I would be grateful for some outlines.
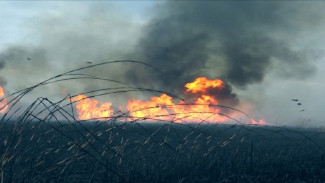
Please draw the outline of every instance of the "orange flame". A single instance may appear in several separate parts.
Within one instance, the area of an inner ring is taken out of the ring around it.
[[[164,120],[176,122],[200,122],[204,121],[209,122],[224,122],[230,120],[224,116],[219,115],[220,109],[214,108],[208,105],[210,104],[217,105],[217,102],[209,96],[204,95],[196,100],[193,104],[188,104],[182,101],[177,104],[174,103],[172,97],[165,94],[163,94],[159,97],[153,97],[148,101],[133,100],[129,100],[127,108],[130,112],[131,119],[134,120]]]
[[[253,119],[252,118],[250,124],[257,125],[265,125],[266,123],[264,119],[258,120],[260,121],[256,121]]]
[[[225,86],[225,84],[222,80],[218,79],[211,80],[205,77],[199,77],[192,82],[185,84],[186,92],[194,94],[192,99],[188,101],[180,101],[176,103],[172,97],[164,93],[159,96],[152,97],[147,101],[129,99],[126,108],[129,112],[128,120],[131,121],[135,120],[148,121],[171,121],[180,123],[181,122],[198,122],[221,123],[230,121],[229,117],[221,113],[221,109],[217,107],[218,103],[216,98],[208,93],[208,89],[215,88],[222,90]],[[97,106],[99,102],[97,100],[88,98],[86,95],[78,95],[70,100],[76,102],[76,109],[78,114],[78,118],[82,120],[87,120],[96,118],[100,118],[102,119],[112,117],[113,111],[111,108],[112,103],[104,103]],[[256,121],[252,119],[248,124],[256,124],[261,125],[265,124],[265,120]]]
[[[126,107],[130,112],[130,115],[133,120],[138,119],[146,119],[144,118],[150,119],[163,120],[167,120],[168,117],[170,113],[167,108],[167,106],[172,106],[174,105],[172,97],[169,96],[165,94],[163,94],[159,97],[154,97],[150,98],[150,101],[130,100],[129,101]]]
[[[108,118],[112,116],[113,112],[114,111],[110,108],[112,104],[108,102],[107,103],[103,103],[98,106],[99,101],[92,99],[86,97],[88,96],[84,95],[79,95],[77,96],[72,98],[71,101],[72,102],[76,102],[76,108],[78,116],[78,119],[83,120],[88,120],[98,118],[101,120],[106,120],[102,118]]]
[[[187,92],[195,93],[199,94],[194,100],[194,102],[187,102],[181,101],[176,104],[173,102],[173,98],[163,93],[160,97],[153,97],[148,101],[144,102],[139,100],[129,100],[127,108],[130,112],[131,119],[154,120],[165,120],[177,122],[202,122],[202,121],[215,123],[228,121],[230,119],[220,114],[220,109],[210,106],[213,105],[218,105],[218,103],[214,97],[206,94],[208,88],[224,88],[224,82],[218,79],[210,80],[204,77],[199,77],[192,82],[185,84],[185,88],[187,88]]]
[[[201,92],[205,93],[208,88],[223,88],[224,86],[224,82],[222,80],[218,79],[211,80],[205,77],[197,77],[193,82],[185,84],[185,88],[187,88],[187,91],[189,92],[196,93]]]
[[[8,100],[6,99],[0,99],[0,114],[5,114],[3,113],[7,112],[8,106]],[[0,98],[3,98],[5,95],[2,87],[0,85]]]

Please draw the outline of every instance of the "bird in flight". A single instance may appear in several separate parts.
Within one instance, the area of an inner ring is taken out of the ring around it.
[[[33,60],[29,57],[27,57],[27,60]]]
[[[292,99],[292,101],[298,101],[298,99]]]
[[[87,62],[85,63],[91,64],[94,62]]]
[[[299,105],[303,105],[300,103],[296,104]]]
[[[304,112],[305,110],[306,109],[302,109],[301,111],[300,109],[300,112]]]

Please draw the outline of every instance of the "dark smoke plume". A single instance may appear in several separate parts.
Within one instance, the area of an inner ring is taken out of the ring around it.
[[[0,86],[4,86],[6,83],[6,82],[3,77],[0,76]],[[0,73],[1,71],[5,66],[5,62],[2,60],[0,60]]]
[[[185,93],[184,91],[186,101],[192,101],[196,99],[201,97],[202,95],[206,95],[214,97],[218,103],[219,104],[223,105],[227,105],[229,107],[233,107],[239,104],[239,100],[236,94],[234,92],[233,94],[232,88],[230,85],[225,83],[224,87],[215,87],[217,88],[212,87],[208,88],[203,92],[199,92],[193,93],[185,91]]]
[[[299,77],[308,77],[314,72],[315,68],[308,59],[313,55],[303,50],[293,49],[291,41],[298,37],[302,32],[306,31],[306,27],[315,27],[324,17],[315,17],[317,11],[304,11],[308,9],[318,8],[305,3],[261,2],[214,2],[188,1],[186,2],[168,2],[158,5],[153,19],[144,30],[144,35],[139,42],[137,51],[140,59],[160,68],[165,74],[165,76],[148,74],[145,70],[132,71],[128,73],[133,82],[141,84],[150,83],[156,83],[156,87],[175,92],[182,90],[184,84],[199,76],[208,76],[212,78],[220,78],[237,87],[243,89],[250,84],[262,82],[265,76],[271,69],[274,60],[278,61],[277,69],[287,77],[297,77],[299,72]],[[225,93],[236,100],[235,95],[228,91],[223,93],[224,98]]]
[[[220,89],[221,88],[211,88],[207,89],[206,95],[207,93],[210,97],[211,96],[215,97],[220,104],[227,104],[229,106],[234,106],[238,104],[239,103],[239,99],[238,99],[236,94],[232,92],[232,88],[229,84],[225,84],[224,88]]]

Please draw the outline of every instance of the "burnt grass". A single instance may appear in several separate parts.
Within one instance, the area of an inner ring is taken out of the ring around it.
[[[152,123],[134,122],[130,123],[112,122],[94,122],[66,123],[62,122],[50,123],[30,122],[26,124],[7,123],[2,125],[0,132],[1,137],[0,154],[4,156],[3,176],[4,182],[325,182],[325,162],[324,151],[325,143],[324,139],[325,134],[318,129],[307,129],[261,126],[233,125]]]

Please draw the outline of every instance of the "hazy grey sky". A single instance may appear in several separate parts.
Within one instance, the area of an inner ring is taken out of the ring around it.
[[[135,69],[131,65],[108,67],[90,70],[89,73],[119,80],[141,86],[163,89],[180,95],[183,84],[199,76],[206,76],[212,79],[220,77],[232,86],[233,91],[242,103],[246,102],[252,105],[251,115],[257,119],[264,118],[270,124],[315,126],[325,126],[325,99],[323,95],[325,91],[325,62],[324,58],[325,38],[325,3],[316,1],[308,2],[299,1],[277,2],[240,2],[234,1],[230,3],[209,1],[205,2],[197,1],[168,2],[160,1],[100,1],[96,2],[78,1],[53,1],[49,2],[35,1],[0,1],[0,61],[4,66],[0,71],[0,78],[5,88],[11,92],[30,86],[49,77],[65,71],[87,65],[86,61],[128,59],[141,60],[158,67],[167,74],[163,78],[142,67]],[[103,83],[77,81],[68,86],[47,86],[41,91],[36,91],[35,96],[45,94],[60,97],[60,89],[64,87],[73,92],[82,92],[100,87]],[[298,98],[302,103],[302,107],[295,104],[291,98]],[[123,101],[123,99],[109,98],[115,102]],[[33,58],[29,63],[27,57]],[[241,105],[239,109],[246,110]],[[142,95],[138,98],[147,98]]]

